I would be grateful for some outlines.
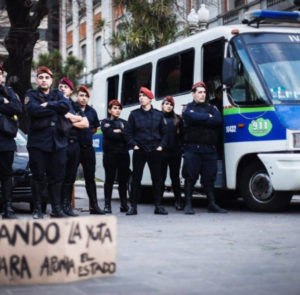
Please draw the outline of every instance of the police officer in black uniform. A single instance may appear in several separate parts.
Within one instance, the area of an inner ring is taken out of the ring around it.
[[[105,213],[112,213],[111,206],[111,199],[114,181],[117,173],[118,179],[118,188],[120,200],[120,212],[128,212],[127,199],[127,186],[129,171],[130,159],[128,150],[128,146],[124,132],[127,121],[120,118],[122,108],[122,104],[117,100],[111,100],[108,107],[109,117],[101,121],[101,128],[103,135],[103,164],[105,171],[105,180],[104,187],[105,205],[104,209]]]
[[[3,202],[3,206],[4,212],[2,216],[3,219],[13,219],[17,218],[11,206],[12,190],[12,167],[14,156],[14,151],[16,151],[16,144],[14,140],[14,136],[6,132],[0,128],[0,173],[1,187]],[[17,120],[16,116],[20,114],[22,110],[22,106],[20,101],[16,95],[11,87],[6,87],[2,85],[4,71],[0,63],[0,116],[5,116],[12,119]]]
[[[200,174],[201,176],[201,183],[204,187],[204,191],[208,199],[208,211],[216,213],[224,213],[228,212],[215,204],[214,189],[214,183],[216,178],[217,168],[217,153],[216,146],[218,138],[218,128],[222,123],[222,118],[220,113],[217,108],[206,102],[206,86],[204,82],[198,82],[192,86],[192,90],[193,102],[189,103],[183,113],[184,125],[184,161],[182,174],[185,179],[185,195],[186,201],[185,214],[194,214],[192,206],[192,194],[194,186]]]
[[[130,215],[137,215],[137,206],[138,194],[140,190],[140,185],[145,164],[148,163],[151,175],[153,186],[155,208],[154,213],[165,215],[169,213],[161,206],[161,190],[162,186],[161,171],[162,150],[166,145],[167,138],[166,133],[166,124],[162,112],[153,109],[152,105],[153,93],[145,87],[140,87],[139,98],[141,107],[131,112],[129,117],[127,126],[125,130],[128,142],[131,147],[133,147],[133,167],[132,178],[131,201],[131,209],[125,214]]]
[[[67,138],[63,131],[59,122],[59,116],[64,116],[69,110],[69,103],[59,90],[51,90],[51,86],[53,81],[52,77],[53,75],[50,69],[42,66],[37,69],[37,80],[38,88],[35,90],[27,90],[24,103],[29,116],[30,121],[27,146],[29,153],[29,164],[33,176],[32,187],[34,202],[34,206],[33,219],[43,218],[41,209],[42,199],[42,192],[47,181],[48,183],[50,196],[52,207],[52,217],[68,217],[62,210],[61,197],[61,189],[65,174]]]
[[[72,93],[74,89],[74,85],[68,78],[64,77],[59,82],[58,88],[64,95],[67,99],[69,103],[70,111],[64,116],[72,122],[72,127],[68,134],[68,143],[66,157],[67,155],[66,166],[66,170],[65,177],[62,188],[62,205],[64,213],[69,216],[78,216],[72,209],[72,197],[73,185],[76,179],[76,174],[80,159],[80,148],[78,140],[78,133],[80,129],[88,128],[89,124],[87,119],[84,113],[81,109],[79,104],[73,101],[71,98]]]
[[[89,122],[89,128],[79,130],[78,136],[80,148],[80,162],[82,165],[84,174],[86,190],[89,198],[91,208],[90,209],[90,214],[105,214],[105,212],[99,207],[97,197],[97,193],[95,181],[95,175],[96,161],[95,152],[93,146],[93,135],[97,130],[100,125],[98,117],[96,111],[90,106],[88,104],[90,93],[89,89],[84,85],[78,86],[77,101],[79,103],[84,114],[87,118]]]
[[[175,210],[183,210],[183,201],[181,197],[181,191],[179,175],[181,163],[183,140],[183,122],[181,117],[177,115],[174,111],[175,102],[173,96],[166,96],[162,102],[162,113],[163,113],[167,128],[167,144],[165,148],[162,152],[162,190],[162,197],[164,192],[164,185],[167,175],[167,170],[169,166],[169,168],[173,191],[175,199]]]

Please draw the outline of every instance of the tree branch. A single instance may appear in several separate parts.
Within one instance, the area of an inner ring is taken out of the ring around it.
[[[34,9],[34,13],[33,14],[29,19],[30,27],[33,29],[37,29],[40,24],[41,20],[48,14],[48,11],[47,0],[39,0]]]

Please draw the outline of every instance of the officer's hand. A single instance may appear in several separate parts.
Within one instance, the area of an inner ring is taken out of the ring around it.
[[[113,132],[116,133],[121,133],[123,131],[120,129],[114,129]]]
[[[40,106],[45,107],[47,106],[47,102],[45,102],[40,105]]]
[[[136,144],[133,149],[135,150],[139,150],[139,148]]]
[[[164,149],[160,146],[155,150],[160,151],[162,151]]]
[[[4,99],[3,101],[4,103],[5,104],[9,103],[9,100],[5,98]]]

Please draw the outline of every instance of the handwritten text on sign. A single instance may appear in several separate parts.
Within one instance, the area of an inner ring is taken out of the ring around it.
[[[0,284],[35,284],[67,282],[77,280],[95,277],[111,275],[116,271],[116,217],[112,216],[106,217],[84,217],[61,219],[37,220],[2,220],[0,224]]]

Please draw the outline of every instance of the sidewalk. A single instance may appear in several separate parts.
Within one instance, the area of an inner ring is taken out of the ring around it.
[[[85,185],[85,181],[83,180],[76,180],[75,183],[76,188],[77,186],[80,187],[84,187]],[[97,181],[99,182],[96,182],[96,186],[102,188],[103,188],[104,184],[105,183],[101,181]],[[117,187],[115,184],[114,187]]]

